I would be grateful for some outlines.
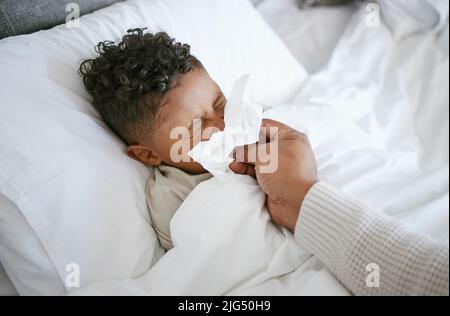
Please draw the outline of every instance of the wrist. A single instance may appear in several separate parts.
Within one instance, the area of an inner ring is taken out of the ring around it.
[[[290,215],[285,219],[285,223],[281,223],[286,227],[290,230],[290,231],[294,233],[297,223],[299,219],[302,207],[307,195],[310,191],[319,181],[313,181],[308,184],[304,184],[299,192],[296,193],[296,199],[293,199],[295,202],[287,206],[285,210],[290,210],[286,213]]]
[[[304,202],[308,195],[311,191],[315,185],[319,183],[319,180],[314,180],[304,185],[303,188],[302,192],[300,195],[300,202],[298,206],[298,213],[300,214]]]
[[[311,193],[316,185],[317,185],[321,182],[319,180],[315,180],[304,186],[304,190],[302,191],[300,203],[297,206],[296,211],[297,215],[293,224],[293,229],[291,230],[295,233],[296,230],[298,226],[302,212],[302,210],[304,207],[305,202],[308,200],[308,197]]]

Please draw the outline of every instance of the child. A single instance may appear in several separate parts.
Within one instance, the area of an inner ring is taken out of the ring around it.
[[[219,87],[210,76],[199,60],[190,54],[190,46],[177,42],[166,33],[144,33],[145,29],[129,30],[118,45],[109,41],[99,43],[96,48],[98,55],[95,59],[89,59],[82,62],[79,72],[82,77],[87,90],[93,99],[93,104],[108,125],[127,145],[126,153],[132,158],[148,166],[155,167],[147,184],[147,200],[152,222],[164,249],[172,248],[170,233],[170,221],[176,211],[192,190],[201,182],[212,177],[200,165],[187,156],[188,150],[172,152],[174,146],[191,149],[200,141],[209,139],[207,135],[200,138],[194,136],[195,122],[201,122],[201,129],[224,130],[224,108],[227,100]],[[173,139],[170,132],[183,126],[188,132],[183,138]]]

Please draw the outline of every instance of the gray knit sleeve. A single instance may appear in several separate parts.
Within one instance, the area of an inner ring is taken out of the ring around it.
[[[356,201],[340,193],[325,183],[318,183],[309,192],[302,206],[295,233],[297,241],[304,247],[319,258],[351,292],[358,295],[449,295],[449,244],[438,243],[422,235],[415,233],[399,222]]]

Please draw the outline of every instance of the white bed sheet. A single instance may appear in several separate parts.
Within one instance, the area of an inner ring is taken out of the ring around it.
[[[151,225],[145,200],[145,180],[150,174],[146,168],[127,158],[123,153],[123,143],[108,129],[90,104],[90,99],[77,73],[77,62],[95,52],[93,48],[100,40],[120,38],[128,29],[147,25],[153,31],[164,30],[183,42],[187,42],[225,92],[232,87],[235,78],[251,72],[255,79],[249,87],[249,97],[258,102],[287,102],[306,78],[306,73],[252,6],[244,0],[151,0],[129,0],[81,17],[80,28],[67,28],[63,25],[44,32],[4,39],[0,44],[0,85],[2,90],[0,133],[0,191],[21,209],[18,213],[28,226],[16,225],[12,216],[0,208],[0,259],[17,289],[23,295],[64,293],[71,290],[64,281],[73,262],[82,270],[81,286],[102,279],[141,276],[159,257],[160,248]],[[282,63],[266,64],[272,56],[278,56]],[[68,150],[53,151],[57,146],[62,146]],[[20,134],[17,130],[18,119],[21,123]],[[22,146],[23,139],[27,139],[28,146]]]
[[[351,21],[330,62],[329,67],[311,78],[291,105],[275,107],[265,115],[306,131],[317,155],[321,178],[347,193],[388,214],[405,222],[416,231],[448,243],[449,233],[449,91],[448,19],[446,14],[444,28],[414,35],[400,42],[396,41],[385,26],[374,29],[367,28],[364,11],[360,11]],[[178,241],[174,249],[143,277],[135,280],[108,281],[92,285],[74,294],[200,294],[251,295],[349,295],[348,291],[333,277],[321,263],[301,250],[292,251],[295,247],[289,234],[277,232],[267,222],[254,186],[249,182],[247,189],[233,191],[233,186],[223,187],[224,194],[236,193],[233,202],[216,192],[217,207],[209,207],[214,216],[207,212],[210,197],[203,194],[218,186],[214,179],[200,186],[190,195],[172,221],[174,239]],[[267,238],[261,238],[261,228],[255,222],[267,228]],[[257,251],[249,247],[245,236],[249,236]],[[242,213],[238,209],[237,198],[242,199]],[[255,204],[255,213],[250,212],[251,198]],[[262,257],[247,257],[259,252]],[[247,199],[240,196],[248,189]],[[267,243],[267,249],[255,242]],[[210,227],[202,234],[201,227]],[[259,267],[260,260],[268,265]],[[185,269],[178,269],[181,261]],[[226,216],[227,205],[231,216]]]
[[[0,261],[0,296],[17,296],[18,294],[14,286],[8,276],[3,266]],[[4,196],[0,194],[0,209],[4,210],[7,209],[14,207]],[[15,209],[12,211],[16,211]]]
[[[314,72],[321,68],[328,60],[336,43],[341,35],[350,16],[354,12],[354,8],[348,6],[333,8],[315,8],[308,10],[301,10],[290,0],[257,0],[256,6],[269,23],[285,42],[299,61],[307,68],[309,72]],[[0,264],[0,296],[11,295],[17,295],[17,292]]]
[[[0,262],[0,296],[17,296],[18,294],[14,286],[9,279],[3,267]]]
[[[343,33],[352,15],[356,12],[358,5],[353,4],[330,7],[320,7],[300,8],[297,0],[253,0],[254,5],[279,36],[280,36],[294,55],[306,69],[310,73],[315,73],[324,67],[328,62],[336,45]]]

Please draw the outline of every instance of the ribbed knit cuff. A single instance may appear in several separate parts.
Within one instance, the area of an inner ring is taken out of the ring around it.
[[[324,264],[332,270],[335,269],[340,256],[344,252],[344,248],[351,244],[353,233],[358,224],[362,211],[366,209],[365,205],[354,200],[341,193],[326,183],[320,182],[311,188],[302,205],[299,218],[296,225],[295,233],[295,237],[302,247],[309,251],[319,258]]]

